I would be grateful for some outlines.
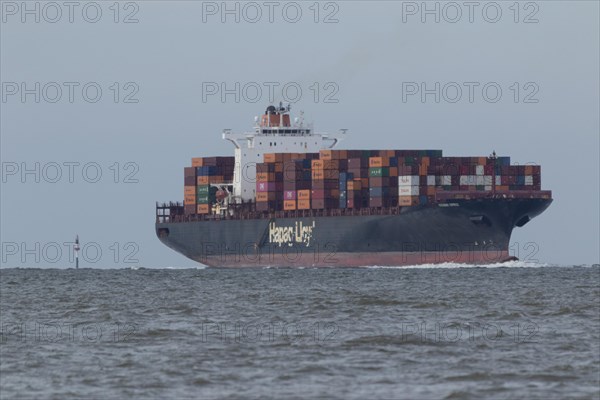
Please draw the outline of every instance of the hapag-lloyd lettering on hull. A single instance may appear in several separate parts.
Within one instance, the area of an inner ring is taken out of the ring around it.
[[[269,224],[269,242],[278,244],[280,247],[284,244],[291,246],[295,243],[303,243],[307,248],[310,244],[315,226],[315,222],[313,220],[312,225],[306,225],[302,222],[295,222],[295,226],[288,226],[278,227],[274,221]]]

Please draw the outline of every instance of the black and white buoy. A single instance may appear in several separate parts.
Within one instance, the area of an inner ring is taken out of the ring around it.
[[[79,263],[79,249],[80,251],[79,240],[78,235],[76,235],[75,246],[74,244],[75,259],[75,263],[76,269],[78,269]]]

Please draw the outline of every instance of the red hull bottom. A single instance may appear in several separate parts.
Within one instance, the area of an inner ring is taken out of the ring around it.
[[[378,266],[403,266],[427,264],[455,263],[464,264],[494,264],[517,259],[509,255],[508,250],[489,250],[487,251],[459,251],[437,252],[398,252],[364,253],[299,254],[291,252],[287,254],[269,254],[246,256],[229,254],[204,257],[195,260],[210,267],[229,268],[256,267],[284,267],[288,268],[299,267],[355,267]]]

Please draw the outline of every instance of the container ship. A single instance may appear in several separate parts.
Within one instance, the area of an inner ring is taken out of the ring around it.
[[[345,129],[335,134],[318,133],[300,117],[291,122],[290,106],[268,106],[263,116],[255,118],[254,131],[237,134],[225,129],[222,136],[234,146],[234,156],[192,158],[190,167],[184,168],[184,202],[156,203],[156,235],[165,245],[193,260],[211,267],[326,267],[395,266],[436,263],[490,264],[512,260],[508,248],[513,227],[522,227],[546,209],[552,201],[551,191],[541,190],[541,169],[539,165],[511,165],[510,157],[492,155],[481,157],[444,157],[441,150],[340,150],[335,148],[346,133]]]

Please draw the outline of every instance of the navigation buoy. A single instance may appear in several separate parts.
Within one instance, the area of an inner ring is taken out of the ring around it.
[[[80,248],[79,243],[79,239],[77,234],[76,237],[74,248],[75,256],[75,261],[76,269],[78,269],[79,263],[79,256],[78,258]]]

